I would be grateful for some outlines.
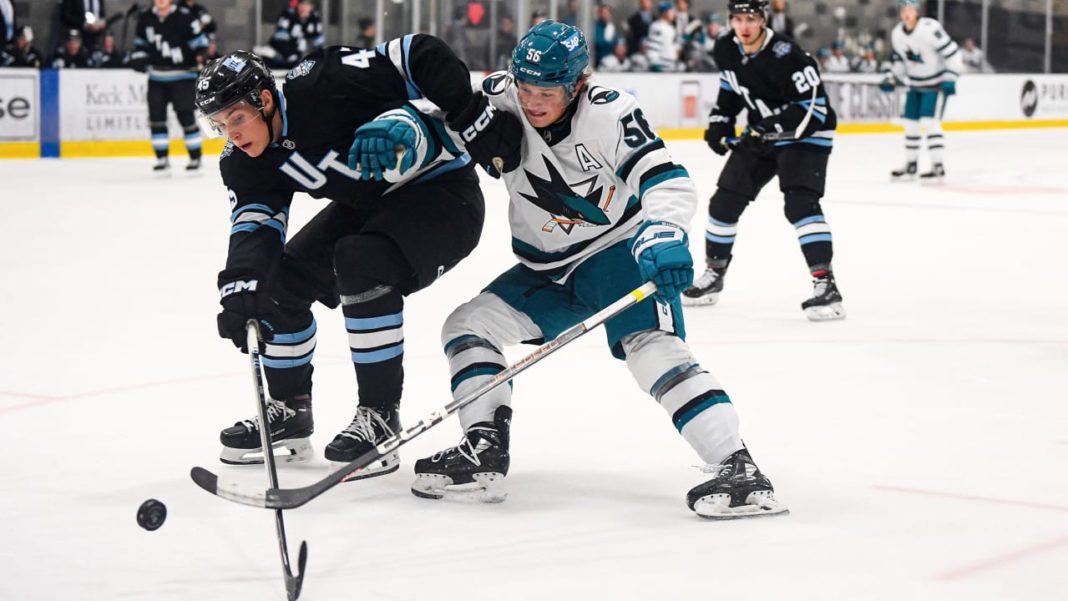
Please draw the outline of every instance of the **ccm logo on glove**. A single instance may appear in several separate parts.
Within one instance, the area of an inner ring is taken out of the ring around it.
[[[487,103],[485,110],[475,119],[473,123],[461,132],[461,136],[465,142],[471,142],[487,127],[492,120],[496,110],[493,105]]]
[[[243,281],[239,280],[224,285],[220,289],[220,298],[225,298],[232,294],[246,292],[255,292],[258,284],[258,280]]]

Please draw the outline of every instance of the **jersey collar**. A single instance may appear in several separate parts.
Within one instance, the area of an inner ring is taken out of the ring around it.
[[[736,45],[743,58],[743,63],[754,58],[759,54],[767,47],[774,35],[774,31],[769,27],[765,27],[765,39],[759,49],[755,52],[747,55],[742,44],[738,39],[736,33],[734,37]]]
[[[271,146],[275,147],[280,145],[284,147],[289,148],[293,145],[292,141],[288,140],[288,118],[286,110],[286,100],[282,89],[278,89],[277,94],[283,123],[279,142],[272,143]]]

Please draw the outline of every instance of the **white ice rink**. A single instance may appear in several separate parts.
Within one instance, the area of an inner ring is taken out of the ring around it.
[[[902,158],[897,135],[838,137],[824,207],[834,232],[836,272],[849,314],[845,322],[809,323],[798,306],[812,289],[793,230],[782,215],[781,195],[774,182],[744,216],[726,289],[718,306],[687,310],[689,339],[703,365],[721,380],[741,413],[743,437],[792,513],[789,517],[720,523],[699,519],[685,507],[684,493],[701,480],[696,458],[661,410],[608,354],[602,332],[594,332],[516,379],[510,498],[498,506],[418,500],[408,492],[414,460],[456,443],[460,429],[452,419],[402,449],[402,470],[387,477],[343,485],[286,516],[291,548],[307,539],[310,553],[303,600],[785,599],[794,600],[1068,600],[1068,129],[949,134],[945,185],[889,184],[887,174]],[[263,482],[262,467],[232,468],[218,463],[218,430],[254,413],[246,358],[215,334],[216,276],[226,253],[229,207],[213,158],[203,176],[154,180],[148,159],[0,161],[0,316],[0,439],[4,448],[0,493],[0,600],[260,600],[285,598],[271,513],[214,498],[196,487],[187,474],[194,464]],[[483,240],[470,259],[407,303],[405,419],[412,422],[448,400],[448,370],[437,337],[446,313],[511,264],[502,184],[486,180],[488,215]],[[355,383],[340,314],[316,310],[319,324],[315,396],[318,452],[352,418]],[[692,226],[692,250],[700,263],[706,206],[722,161],[698,142],[672,142],[668,148],[696,179],[702,200]],[[160,531],[146,532],[134,522],[138,505],[150,496],[166,503],[170,515]],[[308,484],[329,469],[320,457],[308,467],[280,469],[282,485]],[[305,222],[321,204],[300,196],[293,206],[294,225]]]

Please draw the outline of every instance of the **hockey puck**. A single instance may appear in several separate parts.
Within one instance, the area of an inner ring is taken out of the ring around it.
[[[142,503],[137,512],[137,523],[146,530],[151,531],[157,530],[164,522],[166,518],[167,512],[166,506],[161,502],[155,499],[148,499]]]

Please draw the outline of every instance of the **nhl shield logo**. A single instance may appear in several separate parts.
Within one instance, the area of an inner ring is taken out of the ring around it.
[[[791,44],[787,42],[783,41],[779,41],[773,45],[772,50],[776,57],[781,58],[788,54],[791,49]]]

